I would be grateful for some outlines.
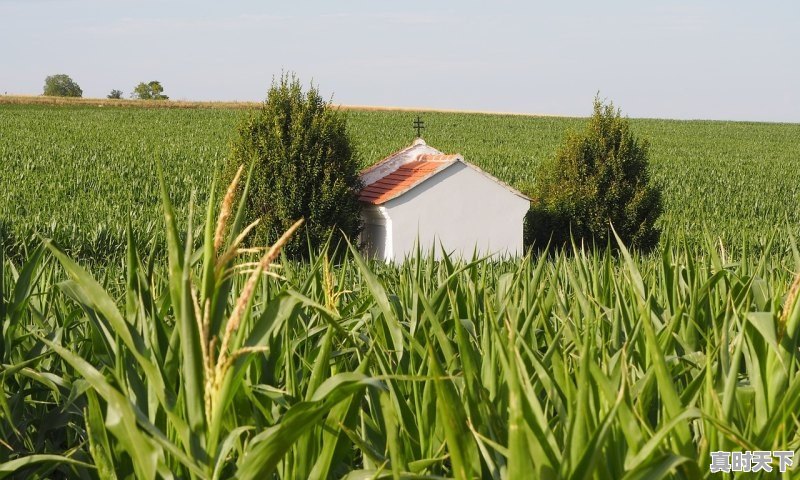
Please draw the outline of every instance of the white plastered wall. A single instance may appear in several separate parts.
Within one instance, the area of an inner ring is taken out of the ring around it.
[[[384,258],[399,262],[414,253],[417,238],[423,251],[428,251],[433,247],[438,258],[440,252],[439,241],[446,250],[464,258],[471,258],[476,249],[479,254],[520,255],[523,251],[523,225],[524,217],[529,208],[529,201],[517,195],[487,175],[461,162],[457,162],[445,170],[431,177],[404,194],[383,204],[386,213],[392,226],[387,232]]]

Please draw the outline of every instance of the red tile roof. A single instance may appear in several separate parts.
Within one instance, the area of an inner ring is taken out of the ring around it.
[[[457,155],[433,155],[425,154],[419,156],[420,160],[407,163],[401,166],[397,170],[370,184],[363,188],[359,195],[359,200],[370,204],[379,205],[400,195],[440,170],[451,164],[457,159]]]
[[[460,155],[444,154],[440,151],[427,145],[422,139],[416,139],[413,144],[385,158],[362,171],[360,176],[365,186],[359,193],[359,200],[365,203],[380,205],[402,195],[444,169],[457,162],[461,162],[469,168],[475,171],[506,189],[513,194],[530,201],[528,197],[477,167],[464,161]]]

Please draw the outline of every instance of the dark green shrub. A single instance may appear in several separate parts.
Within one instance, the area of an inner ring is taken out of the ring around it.
[[[305,218],[305,226],[283,250],[291,256],[305,256],[308,252],[306,241],[315,249],[332,237],[334,246],[340,241],[342,232],[352,240],[358,235],[361,225],[357,192],[360,188],[359,163],[353,143],[348,134],[345,114],[324,101],[314,86],[304,93],[298,78],[285,75],[273,83],[263,107],[240,125],[224,178],[231,179],[239,165],[254,166],[247,203],[247,221],[261,219],[252,241],[259,246],[272,243],[299,218]]]
[[[648,169],[648,142],[635,137],[630,129],[629,123],[611,103],[605,105],[596,97],[593,114],[584,132],[570,134],[553,159],[545,164],[537,177],[534,187],[532,207],[526,219],[526,243],[542,249],[549,241],[555,248],[569,245],[571,235],[577,243],[594,243],[604,246],[611,237],[610,223],[627,246],[645,251],[652,249],[658,244],[660,233],[655,223],[662,211],[661,192],[650,180]],[[616,245],[612,238],[611,245]]]

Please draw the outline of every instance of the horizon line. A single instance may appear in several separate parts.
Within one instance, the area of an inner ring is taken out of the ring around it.
[[[100,107],[167,108],[200,108],[239,109],[256,108],[263,104],[263,101],[244,100],[196,100],[178,99],[156,100],[116,99],[89,97],[65,97],[28,94],[0,94],[0,105],[20,104],[41,105],[65,105],[69,104],[84,105],[95,105]],[[330,105],[344,110],[361,111],[378,111],[419,112],[508,116],[539,118],[559,118],[582,119],[590,116],[573,115],[553,113],[500,111],[409,106],[397,106],[330,103]],[[627,118],[641,120],[654,120],[700,122],[756,123],[798,125],[800,121],[755,120],[700,118],[638,117],[631,117],[626,115]]]

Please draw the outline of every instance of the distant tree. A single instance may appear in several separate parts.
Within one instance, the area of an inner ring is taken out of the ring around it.
[[[612,249],[616,245],[609,233],[611,223],[625,245],[642,250],[650,250],[658,244],[660,233],[655,223],[662,212],[661,192],[650,180],[648,165],[649,142],[635,137],[630,128],[629,122],[612,103],[605,105],[595,97],[592,115],[583,133],[570,133],[553,160],[543,165],[534,185],[532,208],[526,220],[526,241],[541,248],[549,242],[555,246],[566,246],[570,241],[570,235],[578,242],[594,243],[603,245],[611,239]]]
[[[113,89],[107,97],[109,99],[121,99],[122,97],[123,92],[119,90],[115,89]]]
[[[146,83],[142,82],[135,87],[131,93],[131,99],[147,100],[151,99],[152,95],[150,87]]]
[[[359,162],[354,143],[348,134],[345,114],[324,100],[314,86],[304,92],[297,77],[284,75],[279,81],[273,82],[262,108],[243,122],[234,141],[225,176],[229,180],[240,165],[253,166],[253,174],[247,199],[247,221],[261,219],[252,242],[258,245],[270,244],[294,222],[302,217],[306,221],[301,234],[294,237],[284,250],[289,256],[302,257],[309,253],[306,238],[313,249],[319,247],[332,235],[334,248],[341,240],[343,234],[354,241],[361,228],[360,211],[357,193],[361,185],[359,177]]]
[[[43,94],[47,96],[76,97],[82,97],[82,90],[75,81],[65,74],[58,74],[46,77]]]
[[[159,81],[151,81],[147,83],[142,82],[137,85],[130,96],[135,99],[146,100],[165,100],[169,98],[168,96],[163,94],[164,89]]]

